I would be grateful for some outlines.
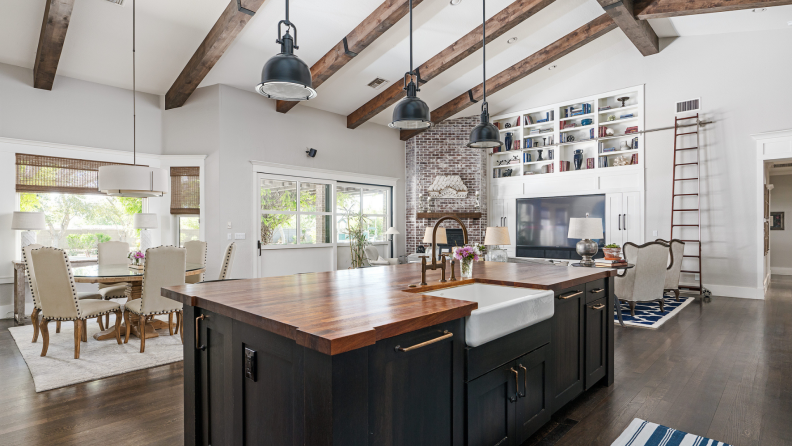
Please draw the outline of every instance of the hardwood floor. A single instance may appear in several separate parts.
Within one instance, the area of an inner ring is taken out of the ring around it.
[[[596,387],[571,403],[549,424],[523,445],[609,445],[633,419],[637,417],[736,445],[792,445],[792,276],[774,276],[766,301],[714,297],[708,304],[693,303],[659,330],[616,327],[616,383],[611,387]],[[3,319],[0,324],[0,445],[149,445],[182,443],[182,364],[178,363],[36,394],[31,376],[7,328],[12,322]]]

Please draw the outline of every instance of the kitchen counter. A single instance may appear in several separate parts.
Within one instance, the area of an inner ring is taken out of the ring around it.
[[[300,345],[331,356],[371,345],[380,340],[467,316],[477,308],[477,303],[422,295],[422,291],[476,282],[556,291],[617,274],[614,270],[589,268],[563,268],[555,266],[490,262],[479,262],[474,265],[473,280],[439,283],[440,271],[427,271],[427,286],[410,288],[408,285],[420,283],[421,264],[411,264],[266,278],[205,283],[163,288],[163,295],[187,305],[204,309],[296,341]],[[458,263],[455,270],[459,276]]]

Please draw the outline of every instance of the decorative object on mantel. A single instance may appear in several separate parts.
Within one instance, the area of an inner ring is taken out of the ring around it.
[[[573,239],[581,239],[576,245],[576,252],[583,258],[580,262],[580,266],[594,266],[595,262],[591,259],[598,251],[598,245],[595,240],[603,239],[603,233],[602,218],[589,218],[588,212],[585,218],[570,218],[569,227],[568,238]]]
[[[476,191],[475,194],[475,200],[474,204],[476,212],[480,212],[481,210],[480,195],[480,191]]]
[[[485,235],[484,246],[490,247],[492,248],[487,248],[488,259],[486,260],[497,262],[508,262],[507,250],[500,248],[501,245],[510,245],[510,241],[508,227],[487,227]]]
[[[419,197],[418,204],[418,212],[428,212],[428,202],[426,199],[427,197],[423,194],[422,193]]]
[[[130,268],[139,269],[143,269],[144,265],[145,257],[145,253],[141,251],[133,251],[128,254],[128,258],[130,261]]]
[[[480,261],[480,253],[477,248],[470,246],[465,246],[454,250],[453,257],[460,262],[460,279],[471,279],[473,270],[473,262]]]
[[[436,198],[466,198],[468,193],[467,188],[459,175],[441,175],[436,177],[428,189],[429,196]]]
[[[153,247],[152,238],[150,229],[158,229],[158,219],[156,214],[152,213],[138,213],[133,216],[133,229],[140,229],[141,240],[140,245],[141,251],[145,253],[147,249]]]
[[[770,212],[771,219],[771,223],[770,230],[785,230],[784,221],[785,219],[784,212]]]
[[[44,212],[19,212],[15,211],[13,213],[11,229],[23,231],[21,236],[22,242],[22,249],[29,245],[37,243],[36,242],[37,233],[33,231],[46,229],[46,224]]]

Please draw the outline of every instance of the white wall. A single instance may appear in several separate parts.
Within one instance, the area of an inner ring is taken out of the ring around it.
[[[762,292],[756,285],[759,278],[755,233],[761,230],[754,208],[756,184],[762,179],[756,177],[755,143],[750,134],[790,128],[789,108],[792,92],[789,75],[792,70],[792,30],[781,30],[687,37],[663,41],[665,46],[659,54],[643,58],[620,30],[616,30],[560,60],[553,71],[544,70],[498,93],[495,97],[510,104],[496,114],[530,108],[573,98],[645,83],[646,129],[674,125],[674,105],[677,101],[702,97],[703,117],[717,122],[702,131],[702,193],[704,253],[704,285],[718,295],[761,298]],[[646,134],[646,216],[645,239],[654,240],[653,231],[658,231],[658,237],[668,238],[670,232],[673,131]]]
[[[785,230],[770,230],[771,262],[771,268],[772,274],[792,275],[792,228],[790,219],[789,223],[785,221]],[[775,175],[770,177],[770,182],[774,187],[771,193],[771,201],[770,212],[785,212],[785,218],[792,218],[792,175]]]

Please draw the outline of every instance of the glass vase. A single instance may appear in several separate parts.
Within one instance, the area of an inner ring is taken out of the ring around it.
[[[473,266],[474,262],[472,258],[467,259],[460,260],[460,273],[462,279],[472,279]]]

